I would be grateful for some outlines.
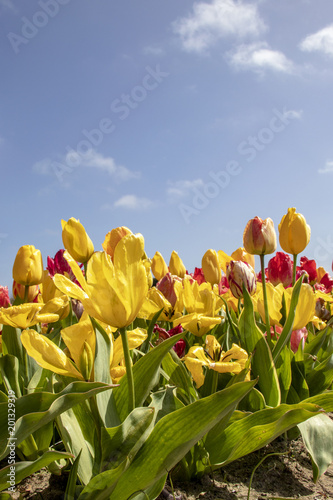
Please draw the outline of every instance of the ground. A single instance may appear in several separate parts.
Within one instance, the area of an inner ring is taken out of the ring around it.
[[[248,496],[249,482],[253,470],[263,457],[274,452],[284,452],[284,455],[267,457],[254,473],[251,490],[250,500],[304,499],[315,500],[333,500],[333,462],[315,485],[312,479],[312,467],[310,458],[303,444],[301,439],[287,443],[281,438],[264,448],[220,469],[196,482],[174,484],[174,495],[172,495],[169,481],[158,500],[217,500],[246,500]],[[66,475],[54,476],[44,469],[21,482],[13,496],[14,499],[35,500],[58,500],[63,499],[67,479]]]

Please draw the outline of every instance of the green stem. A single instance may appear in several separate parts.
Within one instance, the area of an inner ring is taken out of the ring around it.
[[[133,375],[132,364],[130,354],[127,333],[125,327],[119,329],[121,335],[124,355],[126,369],[126,373],[128,384],[128,409],[129,413],[134,410],[135,406],[135,396],[134,379]]]
[[[23,303],[27,303],[28,299],[29,287],[29,285],[25,285],[24,297],[23,302]]]
[[[271,352],[273,347],[272,343],[270,329],[270,323],[268,307],[267,293],[266,286],[265,271],[264,258],[264,254],[260,255],[261,269],[262,282],[263,296],[264,301],[265,317],[266,326],[267,340],[269,346],[271,350]]]
[[[296,280],[296,266],[297,258],[297,254],[294,254],[293,257],[293,280],[292,284],[294,287]]]

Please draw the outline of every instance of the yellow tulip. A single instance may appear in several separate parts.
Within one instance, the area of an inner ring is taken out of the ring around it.
[[[219,284],[221,280],[221,268],[219,262],[218,256],[216,251],[212,249],[208,249],[205,253],[202,259],[202,271],[207,282],[213,285],[215,284]]]
[[[198,389],[203,385],[205,379],[204,368],[211,369],[220,373],[232,373],[237,374],[245,368],[248,357],[247,352],[234,343],[231,349],[226,352],[221,351],[221,347],[213,335],[207,335],[206,342],[206,349],[200,346],[195,346],[191,347],[183,359],[186,366],[190,372]],[[249,374],[247,374],[247,379],[249,379]]]
[[[27,296],[26,295],[26,288],[25,286],[18,283],[14,280],[13,283],[13,287],[12,289],[13,293],[13,297],[16,298],[17,296],[22,300],[24,300],[25,296],[26,296],[26,302],[33,302],[35,298],[36,298],[39,292],[39,286],[37,285],[32,285],[28,287],[28,291]]]
[[[266,283],[266,288],[268,304],[269,316],[270,322],[270,326],[276,325],[281,326],[280,323],[282,316],[280,311],[282,307],[282,299],[284,291],[285,290],[282,283],[280,283],[276,286],[273,286],[271,282]],[[264,323],[265,321],[265,311],[263,294],[262,289],[262,285],[258,282],[258,292],[257,296],[254,300],[254,303]]]
[[[59,320],[59,315],[53,312],[43,312],[44,304],[36,303],[26,303],[21,305],[4,308],[0,308],[0,324],[12,326],[12,327],[25,329],[35,325],[38,323],[51,323],[55,322]]]
[[[169,272],[168,267],[163,257],[160,252],[156,251],[153,257],[151,267],[153,273],[158,282],[159,281]]]
[[[311,232],[310,226],[307,224],[303,214],[297,213],[295,208],[289,208],[287,214],[283,216],[279,225],[279,240],[281,248],[286,252],[293,255],[296,255],[303,252],[310,240]]]
[[[117,245],[114,254],[114,263],[105,252],[95,252],[87,263],[86,281],[77,263],[65,252],[64,256],[68,261],[75,276],[82,288],[64,276],[59,274],[55,275],[54,280],[56,286],[65,294],[82,302],[84,308],[89,315],[102,322],[117,328],[122,328],[131,324],[136,317],[146,297],[148,290],[147,272],[142,257],[144,253],[144,241],[142,235],[131,234],[122,238]]]
[[[254,255],[264,255],[274,253],[277,247],[276,240],[276,235],[272,219],[268,218],[264,220],[258,217],[256,217],[248,221],[243,234],[243,245],[247,253]]]
[[[132,231],[126,227],[125,226],[121,226],[113,229],[105,236],[105,239],[102,245],[103,250],[113,259],[114,253],[116,246],[121,239],[125,236],[129,234],[132,234]]]
[[[87,262],[93,253],[94,249],[93,243],[87,234],[82,224],[76,219],[72,217],[67,222],[63,220],[61,221],[62,227],[62,240],[65,248],[71,255],[75,260],[81,263]]]
[[[222,299],[215,293],[210,284],[205,282],[199,285],[197,281],[190,281],[188,278],[183,280],[182,298],[185,309],[189,313],[199,313],[208,316],[213,317],[217,316],[223,305]]]
[[[32,358],[34,358],[39,365],[56,373],[81,380],[84,380],[84,378],[64,352],[49,339],[45,336],[38,333],[34,330],[24,330],[21,335],[21,341],[27,352]]]
[[[182,325],[184,329],[188,330],[189,332],[198,337],[201,337],[205,335],[215,326],[221,323],[223,317],[219,316],[213,317],[209,316],[199,313],[191,313],[183,316],[173,321],[173,326]]]
[[[12,273],[13,279],[18,283],[26,286],[37,285],[42,282],[43,272],[43,264],[41,252],[32,245],[23,245],[18,251],[14,263]]]
[[[254,269],[255,269],[255,259],[253,255],[247,252],[246,251],[244,247],[241,247],[237,249],[231,254],[231,258],[230,260],[246,262]]]
[[[301,286],[300,293],[297,304],[296,309],[295,317],[293,325],[293,330],[297,330],[303,328],[310,322],[314,319],[315,315],[316,299],[316,295],[311,286],[308,284],[303,283]],[[287,315],[289,312],[292,292],[293,290],[290,286],[290,288],[285,289],[284,295],[285,294],[286,307]]]
[[[183,279],[186,273],[186,269],[181,259],[176,251],[173,251],[170,258],[169,265],[169,270],[171,274],[178,276]]]

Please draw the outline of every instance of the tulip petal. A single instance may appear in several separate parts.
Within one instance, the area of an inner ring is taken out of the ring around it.
[[[21,341],[27,352],[32,358],[34,358],[39,365],[56,373],[62,375],[82,380],[84,379],[80,372],[76,369],[70,360],[65,354],[64,352],[45,336],[38,333],[34,330],[24,330],[21,335]]]

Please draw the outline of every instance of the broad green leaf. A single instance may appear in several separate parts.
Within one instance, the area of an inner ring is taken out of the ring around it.
[[[141,407],[133,410],[120,426],[107,429],[102,428],[101,440],[102,442],[102,451],[101,470],[117,468],[128,456],[131,460],[140,447],[147,436],[146,432],[153,420],[154,414],[154,408]]]
[[[274,408],[266,408],[257,412],[248,415],[241,419],[237,420],[232,423],[220,434],[218,439],[214,440],[212,435],[205,442],[205,446],[209,454],[211,465],[215,468],[225,465],[246,455],[261,448],[272,441],[277,437],[296,425],[321,412],[317,405],[301,403],[295,405],[289,405],[283,404]]]
[[[151,391],[156,385],[158,383],[160,370],[160,365],[164,357],[178,340],[182,338],[183,334],[178,334],[164,341],[156,347],[153,348],[145,355],[136,362],[133,367],[133,371],[135,390],[135,406],[137,407],[142,406]],[[120,386],[113,389],[113,392],[118,414],[122,422],[128,414],[128,384],[126,374],[120,381]]]
[[[253,355],[251,366],[251,372],[254,377],[259,377],[258,386],[264,397],[267,406],[276,406],[280,404],[281,396],[278,378],[275,366],[273,362],[272,354],[264,336],[256,324],[254,316],[254,312],[252,300],[246,289],[244,287],[244,308],[241,313],[239,320],[239,328],[242,345],[248,353]]]
[[[119,479],[128,465],[129,461],[125,459],[118,467],[110,470],[105,471],[92,478],[90,482],[85,487],[79,496],[77,500],[109,500],[116,486]]]
[[[108,390],[113,386],[101,383],[81,382],[73,382],[60,392],[55,394],[51,393],[43,392],[29,394],[16,399],[15,404],[15,413],[16,417],[15,432],[16,444],[18,445],[30,435],[53,420],[63,412],[77,404],[87,399],[101,391]],[[8,424],[8,407],[7,403],[0,403],[0,451],[1,455],[0,459],[6,456]]]
[[[95,422],[87,402],[83,402],[64,412],[58,416],[56,420],[58,431],[66,450],[76,458],[80,455],[80,459],[77,465],[77,473],[82,483],[87,484],[93,476],[94,467],[96,458],[99,448],[95,446],[96,433]]]
[[[149,406],[155,409],[153,424],[154,422],[154,426],[160,419],[166,415],[171,413],[176,410],[185,406],[176,396],[176,388],[167,385],[162,389],[156,392],[151,395],[152,400]]]
[[[316,482],[319,478],[327,469],[333,460],[333,422],[327,414],[321,414],[311,418],[306,421],[299,424],[298,427],[300,429],[304,443],[311,457],[313,469],[313,481]]]
[[[276,344],[273,350],[273,358],[275,364],[279,357],[283,348],[289,341],[291,337],[293,325],[295,317],[296,309],[301,288],[303,280],[303,276],[301,276],[294,285],[291,299],[289,313],[286,321],[282,331]]]
[[[70,454],[62,452],[51,451],[47,451],[40,457],[34,461],[24,461],[18,462],[12,465],[9,465],[4,468],[0,470],[0,491],[7,489],[9,485],[8,480],[9,477],[8,474],[10,471],[10,467],[15,467],[15,482],[16,484],[20,483],[23,479],[29,476],[43,468],[47,466],[55,460],[71,458]]]
[[[305,374],[304,361],[296,361],[294,356],[290,364],[292,372],[292,389],[288,395],[287,400],[288,403],[295,403],[300,402],[309,397],[309,389],[306,381]]]
[[[131,497],[131,499],[129,500],[154,500],[159,496],[163,489],[167,478],[168,474],[163,475],[161,479],[148,488],[143,491],[143,492]]]
[[[113,493],[109,500],[127,500],[131,495],[147,489],[158,481],[181,460],[192,447],[197,442],[228,413],[247,392],[251,390],[255,382],[251,381],[237,384],[197,401],[192,404],[175,411],[159,420],[146,441],[136,455],[133,461],[120,478]]]
[[[314,396],[310,397],[303,401],[303,403],[308,403],[317,405],[321,408],[326,412],[333,412],[333,390],[330,390]]]
[[[293,354],[289,346],[286,345],[282,350],[278,359],[275,365],[279,381],[280,388],[281,394],[281,402],[284,403],[286,402],[288,393],[292,382],[291,361],[293,357]]]
[[[331,326],[327,326],[327,327],[316,334],[311,341],[306,342],[304,348],[304,352],[310,354],[312,355],[310,356],[316,356],[321,348],[326,339],[327,336],[331,334],[332,330]]]
[[[311,372],[307,374],[306,378],[309,389],[310,395],[314,395],[318,394],[322,392],[330,387],[333,381],[333,354],[332,354],[322,362],[314,368]]]
[[[190,404],[198,399],[198,395],[196,390],[193,385],[193,381],[191,376],[188,371],[184,365],[180,360],[175,352],[171,349],[162,360],[162,367],[164,371],[169,377],[168,382],[172,385],[176,385],[178,394],[185,404]]]

